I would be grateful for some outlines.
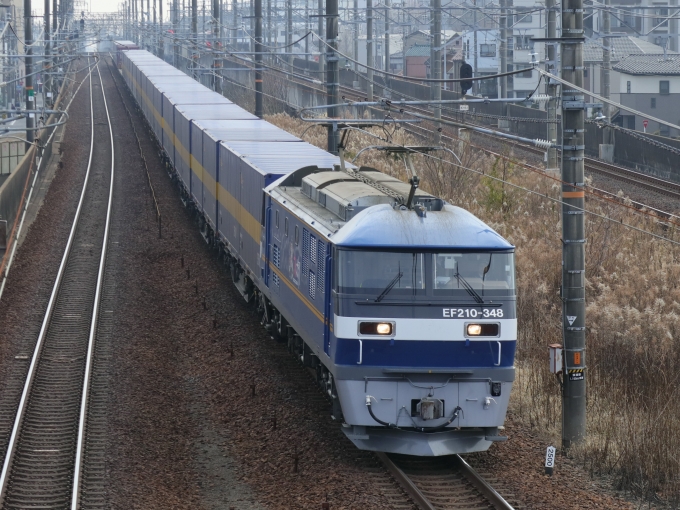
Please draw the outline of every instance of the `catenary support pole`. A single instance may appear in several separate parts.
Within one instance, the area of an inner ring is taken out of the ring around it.
[[[180,66],[178,36],[179,38],[179,11],[178,13],[179,5],[179,0],[173,0],[173,18],[172,22],[173,26],[173,64],[177,69]]]
[[[441,80],[441,0],[432,0],[433,32],[433,39],[432,41],[434,49],[433,54],[434,57],[431,63],[431,68],[433,72],[432,77],[436,80]],[[437,120],[441,119],[441,105],[437,104],[441,99],[441,82],[432,82],[433,94],[433,100],[435,101],[434,110],[435,126],[437,129],[435,132],[435,144],[439,143],[441,136],[439,129],[440,125]]]
[[[289,65],[293,64],[292,48],[293,34],[292,11],[292,0],[286,0],[286,50],[285,50],[288,55],[288,59]]]
[[[263,118],[263,88],[262,57],[263,48],[262,45],[262,0],[255,0],[255,37],[256,41],[255,48],[255,59],[256,63],[255,76],[255,115],[260,118]]]
[[[564,356],[562,427],[562,448],[566,451],[574,444],[584,441],[586,434],[586,388],[585,371],[586,365],[585,304],[585,252],[584,197],[584,140],[585,98],[583,94],[567,85],[562,85],[562,181],[569,184],[562,184],[562,230],[563,252],[562,278],[563,326]],[[583,0],[562,0],[562,42],[561,46],[562,78],[579,87],[583,88]]]
[[[192,0],[191,5],[191,12],[192,16],[191,23],[191,50],[190,55],[191,61],[192,77],[196,79],[196,74],[195,70],[197,63],[196,61],[198,57],[198,37],[197,33],[198,17],[198,0]]]
[[[499,72],[503,73],[507,72],[507,25],[508,21],[507,14],[507,0],[500,0],[500,15],[499,19],[500,31],[499,54],[500,62],[500,67]],[[507,98],[507,76],[502,76],[498,78],[500,83],[500,98]],[[477,74],[477,70],[475,67],[475,77]]]
[[[163,0],[159,0],[159,57],[164,60],[164,55],[165,43],[163,25]]]
[[[610,97],[611,89],[610,85],[611,55],[611,33],[610,0],[604,0],[604,9],[602,10],[603,32],[603,53],[602,76],[602,96],[608,100]],[[612,132],[609,128],[605,127],[603,131],[603,144],[612,144],[611,136]],[[603,110],[603,114],[606,118],[605,122],[611,122],[611,107],[608,103],[604,103]]]
[[[324,0],[318,0],[318,25],[317,29],[319,40],[319,76],[324,78],[325,74],[325,60],[326,48],[323,43],[324,35]]]
[[[51,81],[49,73],[54,72],[50,67],[50,60],[49,56],[51,51],[50,38],[50,0],[44,0],[44,50],[45,58],[43,66],[44,73],[43,74],[43,105],[47,106],[48,104],[52,102],[50,95],[51,97]]]
[[[385,0],[385,15],[384,26],[385,30],[384,41],[384,49],[383,53],[384,57],[384,69],[388,74],[390,71],[390,23],[391,5],[390,0]],[[386,84],[389,78],[385,75]]]
[[[326,74],[327,104],[336,105],[339,103],[339,65],[337,52],[338,46],[338,0],[326,0],[326,24],[327,42],[329,46],[327,48],[327,70]],[[334,154],[338,154],[338,149],[340,133],[335,126],[328,127],[328,151]],[[328,116],[331,118],[339,118],[339,107],[333,107],[328,110]]]
[[[32,28],[31,5],[31,0],[24,0],[24,37],[26,45],[25,50],[25,91],[26,109],[30,110],[34,110],[36,105],[33,87],[33,67]],[[35,115],[29,113],[25,120],[27,130],[26,135],[27,144],[26,145],[27,152],[34,140],[34,131],[29,129],[34,127],[35,123],[34,121]]]
[[[353,32],[354,36],[353,45],[353,57],[357,62],[354,63],[354,69],[355,73],[359,74],[359,66],[358,61],[360,60],[359,55],[359,0],[354,0],[353,5]]]
[[[557,84],[546,78],[546,93],[553,99],[547,102],[547,140],[553,143],[557,143]],[[547,21],[546,26],[547,32],[546,37],[554,40],[557,36],[557,9],[556,0],[546,0]],[[547,41],[546,48],[547,57],[546,62],[546,70],[551,73],[557,74],[557,41]],[[547,170],[558,171],[557,148],[549,148],[547,151]]]
[[[367,28],[366,49],[366,56],[367,70],[366,74],[367,78],[367,101],[373,101],[373,72],[372,68],[374,67],[373,32],[373,0],[366,0],[366,24]],[[370,115],[371,110],[367,109]]]
[[[473,38],[473,60],[474,76],[478,75],[478,18],[477,0],[473,0],[473,31],[474,29]],[[473,93],[478,95],[480,92],[480,85],[481,85],[479,81],[473,81]],[[507,23],[507,17],[506,20]]]

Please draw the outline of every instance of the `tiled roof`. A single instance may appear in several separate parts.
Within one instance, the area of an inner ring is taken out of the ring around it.
[[[658,54],[630,55],[612,67],[613,70],[633,75],[680,75],[680,55],[676,54],[667,54],[665,57],[662,53]]]
[[[655,44],[649,42],[643,39],[631,36],[624,37],[615,37],[611,38],[612,49],[610,53],[610,58],[612,62],[618,62],[630,55],[637,54],[656,54],[663,53],[663,48]],[[589,62],[602,62],[603,58],[603,53],[602,40],[590,40],[585,43],[584,48],[584,61]],[[676,53],[670,51],[667,53]]]
[[[415,45],[410,48],[408,48],[406,53],[406,57],[430,57],[430,45]]]

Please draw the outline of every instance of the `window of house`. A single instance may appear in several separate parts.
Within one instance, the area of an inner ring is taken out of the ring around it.
[[[667,80],[661,80],[659,83],[659,93],[662,94],[669,94],[670,92],[670,82]]]
[[[583,74],[584,78],[588,78],[589,74],[589,69],[585,68],[583,72]]]
[[[670,135],[670,127],[665,125],[660,125],[660,135],[662,136],[669,137]]]
[[[521,23],[532,23],[532,8],[522,7],[516,8],[516,13],[514,19],[514,24]]]
[[[651,108],[656,108],[656,98],[651,98]]]
[[[515,49],[530,49],[531,45],[531,36],[525,36],[519,35],[521,36],[515,36]]]
[[[626,91],[627,93],[631,93],[631,81],[627,81],[626,84]]]
[[[496,55],[496,45],[494,44],[481,44],[480,47],[480,56],[483,57],[495,57]]]
[[[668,20],[667,18],[669,14],[669,9],[661,7],[655,9],[655,14],[660,17],[656,17],[653,19],[653,23],[655,30],[661,28],[668,27]]]

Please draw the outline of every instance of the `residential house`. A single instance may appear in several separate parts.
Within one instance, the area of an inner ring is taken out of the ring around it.
[[[603,46],[601,39],[589,39],[584,46],[584,88],[602,96],[603,91],[601,87],[602,79]],[[663,53],[663,48],[644,39],[631,36],[611,37],[610,58],[611,65],[616,64],[630,55],[634,54],[638,55],[647,54],[657,55]],[[616,102],[620,102],[619,77],[618,71],[610,69],[610,98]]]
[[[614,65],[613,69],[619,73],[619,79],[620,103],[633,109],[667,121],[676,124],[680,124],[680,54],[640,54],[631,55]],[[645,117],[621,110],[612,120],[627,128],[643,131]],[[680,136],[679,131],[649,120],[646,131],[666,136]]]

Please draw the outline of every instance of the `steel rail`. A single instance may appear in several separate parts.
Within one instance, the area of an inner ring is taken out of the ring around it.
[[[675,198],[680,198],[680,184],[642,173],[617,165],[605,162],[589,157],[585,157],[585,166],[587,171],[602,174],[618,180],[644,188],[657,193]],[[509,140],[504,141],[522,150],[538,155],[543,155],[545,151],[541,149],[517,141]],[[427,128],[422,126],[410,125],[408,128],[402,127],[405,131],[410,132],[418,136],[425,136],[432,132]],[[488,133],[478,133],[481,135],[497,139],[497,137]],[[442,133],[442,137],[452,141],[456,140]],[[423,133],[414,133],[418,130],[425,132]]]
[[[476,471],[457,454],[452,457],[452,467],[459,471],[468,482],[497,510],[514,510],[512,506],[487,482],[482,478],[480,474]],[[386,454],[378,451],[376,454],[379,459],[386,467],[390,473],[421,510],[437,510],[437,508],[423,493],[409,476]]]
[[[38,366],[56,305],[68,262],[71,255],[75,238],[81,219],[81,214],[90,183],[90,177],[92,172],[95,136],[94,129],[95,123],[93,90],[91,73],[89,73],[90,103],[91,135],[90,151],[83,186],[66,245],[47,307],[35,347],[17,411],[0,477],[0,504],[5,505],[7,501],[11,467],[18,448],[18,440],[23,422],[29,403],[29,395],[32,390]],[[93,321],[97,308],[97,303],[95,300],[93,312]],[[102,271],[99,267],[99,278],[101,278]],[[111,196],[109,202],[109,214],[110,212]],[[111,191],[114,180],[111,180]],[[99,279],[96,286],[100,287]],[[108,217],[107,213],[107,231],[108,229]],[[92,350],[88,347],[88,354]]]
[[[472,484],[477,488],[492,505],[497,510],[513,510],[513,508],[486,480],[463,459],[458,455],[453,455],[453,462],[468,480]]]
[[[88,346],[82,394],[74,473],[71,510],[77,510],[80,498],[81,471],[84,445],[88,402],[92,361],[99,313],[99,309],[109,237],[111,214],[113,199],[115,156],[113,131],[103,82],[98,61],[96,68],[100,79],[101,87],[110,135],[111,153],[111,173],[105,227],[101,253],[93,308],[93,312],[88,342]]]
[[[387,468],[390,473],[413,500],[420,510],[435,510],[436,509],[407,475],[383,452],[377,452],[376,455]]]

